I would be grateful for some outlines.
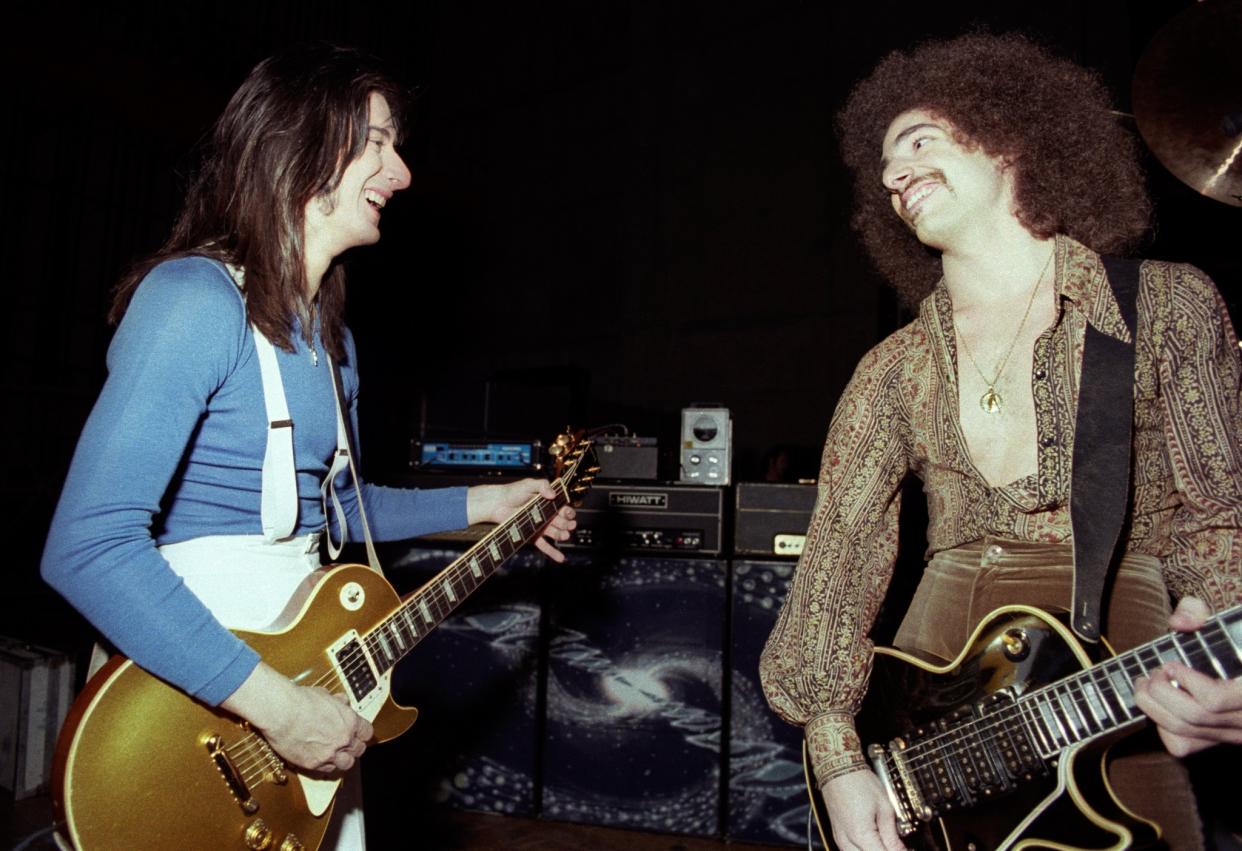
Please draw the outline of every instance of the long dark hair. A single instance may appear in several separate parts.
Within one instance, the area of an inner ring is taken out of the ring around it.
[[[873,261],[907,306],[915,306],[932,288],[941,274],[940,254],[922,245],[892,210],[888,192],[881,183],[881,142],[891,121],[906,110],[921,108],[948,120],[965,139],[993,157],[1004,156],[1016,164],[1015,198],[1019,220],[1032,234],[1044,238],[1063,232],[1101,253],[1126,253],[1137,248],[1150,228],[1151,205],[1145,187],[1135,139],[1112,112],[1110,95],[1096,74],[1054,54],[1021,35],[974,33],[943,41],[929,41],[908,52],[891,52],[868,77],[856,85],[837,120],[843,158],[855,177],[857,207],[852,221]]]
[[[137,286],[153,266],[169,258],[199,253],[244,268],[248,319],[276,345],[291,351],[294,316],[309,313],[303,239],[306,203],[337,188],[345,166],[362,153],[366,142],[370,93],[380,93],[388,102],[399,133],[404,94],[373,58],[356,50],[320,43],[295,47],[262,61],[250,72],[215,124],[203,152],[201,165],[191,178],[183,208],[166,243],[156,253],[135,265],[117,285],[108,320],[119,322]],[[324,347],[338,359],[344,357],[344,269],[335,262],[321,283],[316,298]],[[313,330],[306,322],[303,329],[308,339]]]

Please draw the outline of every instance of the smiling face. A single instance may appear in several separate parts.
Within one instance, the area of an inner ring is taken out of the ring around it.
[[[976,146],[972,147],[959,140],[951,124],[933,113],[917,109],[900,114],[890,125],[885,135],[882,150],[883,164],[882,181],[890,193],[894,209],[925,245],[943,250],[974,228],[987,227],[994,217],[1014,217],[1014,203],[1011,170]]]
[[[373,92],[369,96],[366,144],[362,152],[344,167],[338,186],[332,193],[312,198],[306,206],[305,226],[307,257],[317,254],[332,258],[355,246],[373,244],[380,239],[379,223],[382,209],[395,193],[409,186],[411,177],[408,169],[394,147],[397,131],[388,103],[382,95]]]

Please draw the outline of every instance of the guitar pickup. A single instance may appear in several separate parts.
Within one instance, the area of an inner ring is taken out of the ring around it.
[[[374,719],[380,705],[389,693],[389,679],[380,676],[362,638],[357,631],[350,629],[328,648],[329,658],[340,680],[345,686],[346,693],[355,711],[368,720]]]
[[[334,650],[334,660],[338,668],[343,672],[350,691],[350,696],[353,701],[360,701],[375,688],[377,678],[356,637]]]

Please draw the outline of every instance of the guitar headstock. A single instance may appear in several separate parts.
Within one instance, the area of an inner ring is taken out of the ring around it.
[[[592,441],[586,438],[584,431],[567,429],[565,433],[559,434],[547,450],[554,460],[554,476],[562,481],[571,504],[578,506],[600,469],[595,456]]]

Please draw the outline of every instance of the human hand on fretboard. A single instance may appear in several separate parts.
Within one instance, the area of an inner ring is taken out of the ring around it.
[[[528,478],[501,485],[482,485],[471,487],[467,495],[467,517],[470,524],[485,522],[501,523],[511,517],[533,497],[540,497],[552,501],[556,500],[558,494],[546,480]],[[556,563],[564,562],[566,556],[552,543],[568,541],[576,524],[574,508],[566,504],[561,506],[550,518],[539,536],[535,538],[534,545]]]
[[[1242,743],[1242,679],[1216,679],[1178,662],[1169,662],[1148,677],[1136,680],[1135,703],[1157,726],[1159,734],[1166,747],[1173,755],[1182,757],[1221,743]],[[1192,597],[1181,599],[1170,619],[1170,627],[1182,633],[1201,628],[1211,614],[1204,602]]]

